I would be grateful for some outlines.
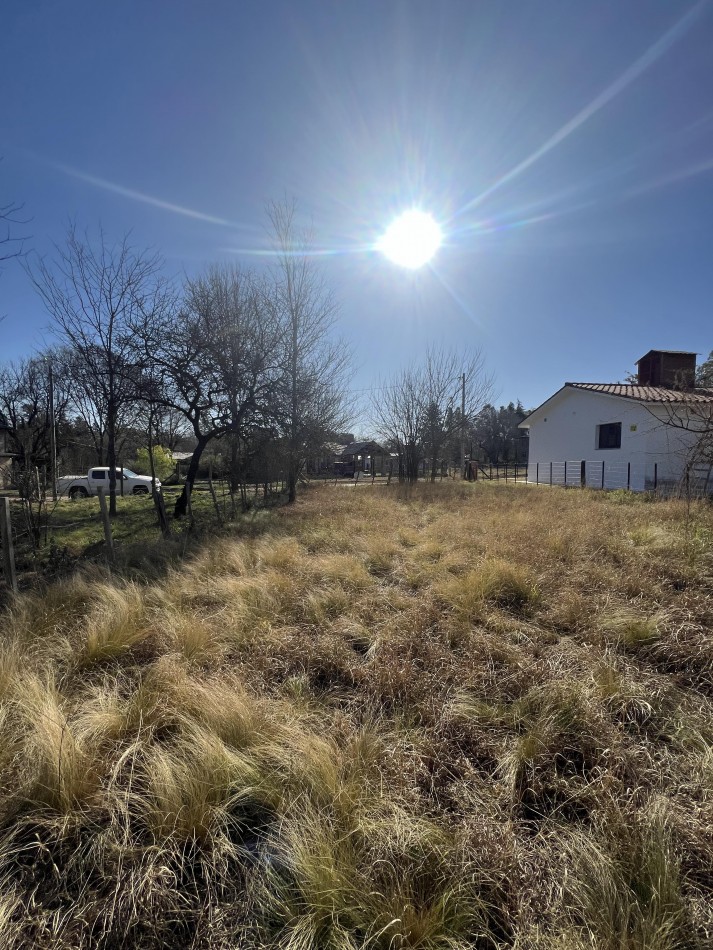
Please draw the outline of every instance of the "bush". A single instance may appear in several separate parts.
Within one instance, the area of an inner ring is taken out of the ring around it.
[[[175,462],[170,451],[162,446],[156,446],[153,450],[154,465],[157,478],[162,481],[168,479],[175,469]],[[148,448],[139,448],[137,452],[136,458],[130,467],[138,474],[145,475],[151,475],[151,468]]]

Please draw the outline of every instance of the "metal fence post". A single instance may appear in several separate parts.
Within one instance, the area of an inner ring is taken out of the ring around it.
[[[553,482],[552,478],[553,464],[551,460],[549,464],[550,469],[549,474],[549,485],[552,486]]]
[[[539,462],[537,462],[536,465],[536,484],[539,485]]]
[[[657,489],[657,463],[654,463],[654,491],[658,490]]]
[[[630,490],[631,476],[631,464],[629,461],[627,464],[627,490]]]
[[[564,466],[564,487],[567,487],[567,462],[565,459]]]
[[[602,464],[601,485],[601,489],[604,490],[605,486],[605,462],[606,461],[602,460]]]
[[[586,461],[581,459],[580,468],[580,487],[583,488],[586,486]]]

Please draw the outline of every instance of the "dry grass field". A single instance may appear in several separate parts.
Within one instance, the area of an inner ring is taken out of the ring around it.
[[[713,946],[713,509],[620,494],[446,483],[414,488],[348,489],[319,486],[291,508],[263,513],[190,555],[143,577],[133,553],[113,575],[93,565],[36,593],[21,594],[4,612],[0,666],[0,945],[4,948],[283,948],[291,950],[556,948],[560,950],[681,950]]]

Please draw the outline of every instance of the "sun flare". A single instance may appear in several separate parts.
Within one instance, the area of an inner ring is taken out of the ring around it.
[[[442,243],[442,233],[440,227],[431,215],[418,209],[412,209],[404,212],[392,222],[376,246],[390,261],[402,267],[410,269],[418,269],[430,261]]]

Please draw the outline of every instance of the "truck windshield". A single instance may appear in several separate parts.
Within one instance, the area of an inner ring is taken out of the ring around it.
[[[133,477],[139,477],[134,472],[125,468],[123,470],[124,477],[132,478]]]

